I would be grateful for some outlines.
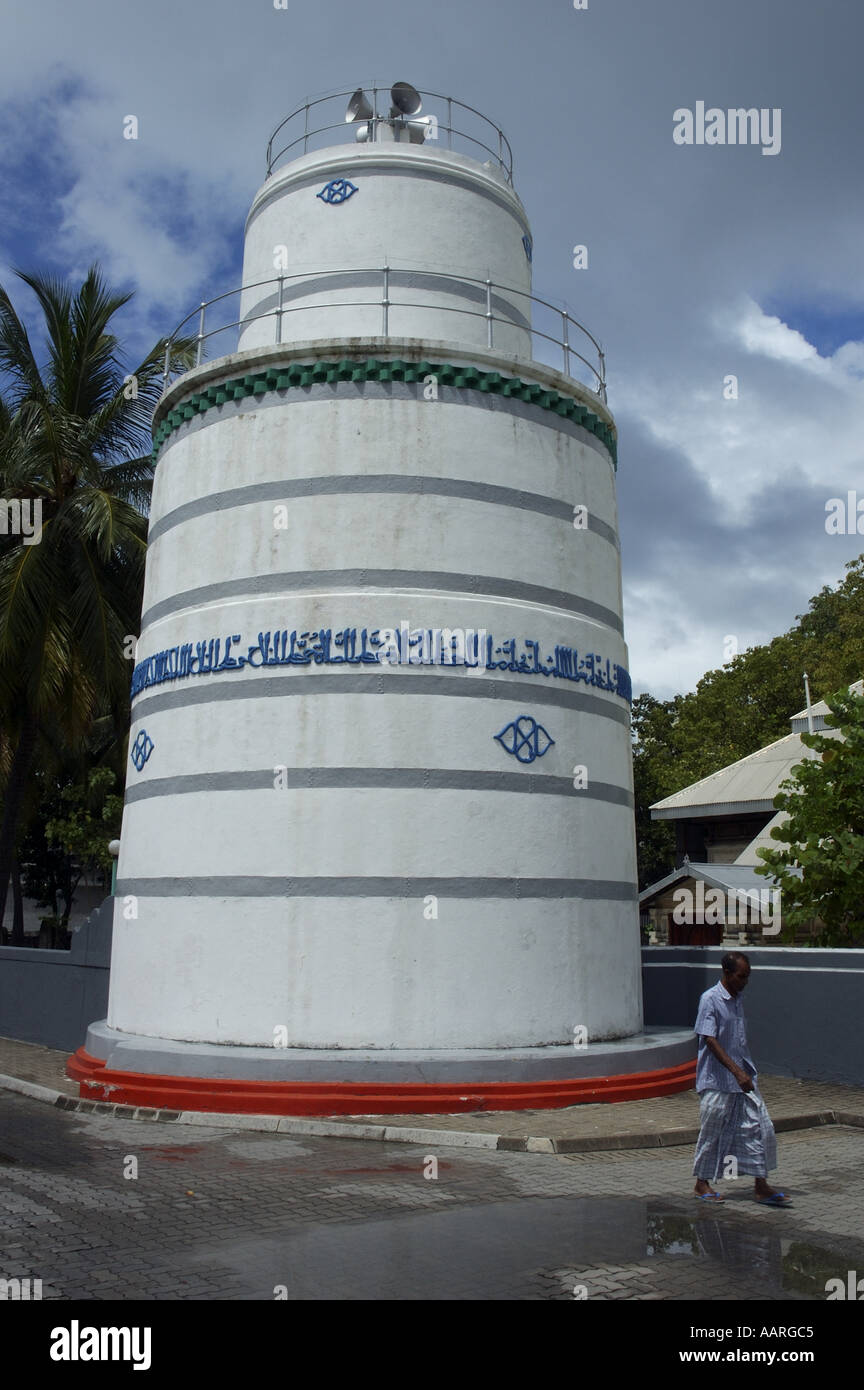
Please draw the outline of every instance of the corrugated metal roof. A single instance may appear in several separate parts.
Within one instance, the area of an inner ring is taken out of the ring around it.
[[[771,889],[772,878],[756,874],[752,867],[740,864],[698,863],[685,860],[683,865],[665,878],[646,888],[639,896],[640,904],[664,891],[675,883],[688,879],[702,881],[709,887],[717,888],[725,892],[732,892]]]
[[[773,802],[781,782],[789,776],[793,767],[812,754],[800,740],[801,733],[807,731],[807,708],[791,717],[793,732],[775,742],[660,801],[651,806],[652,819],[663,820],[681,819],[703,815],[730,815],[773,811]],[[827,703],[822,699],[811,707],[816,729],[829,737],[840,737],[838,732],[824,726],[823,717],[829,712]],[[849,686],[850,693],[864,695],[864,678]]]
[[[828,706],[825,700],[821,700],[811,705],[811,712],[814,716],[818,715],[823,716],[829,712]],[[860,695],[864,694],[864,678],[849,686],[849,693]],[[806,729],[807,710],[806,707],[790,717],[794,721],[804,720]]]
[[[762,862],[756,854],[756,850],[763,847],[767,848],[780,849],[784,847],[771,838],[770,830],[788,820],[788,813],[784,811],[778,811],[740,855],[736,859],[735,864],[745,866],[752,866]]]
[[[652,806],[652,819],[661,820],[694,819],[741,815],[761,812],[770,813],[774,810],[773,797],[760,800],[728,802],[685,803],[671,808],[660,814],[655,814]]]
[[[792,732],[796,733],[809,732],[810,722],[806,716],[796,716],[791,719],[791,724]],[[826,732],[827,728],[824,716],[811,711],[812,723],[812,732],[817,733]]]
[[[715,815],[773,810],[773,800],[782,781],[789,776],[792,768],[812,754],[801,742],[800,734],[793,733],[654,804],[650,809],[654,819],[673,819],[708,811]]]

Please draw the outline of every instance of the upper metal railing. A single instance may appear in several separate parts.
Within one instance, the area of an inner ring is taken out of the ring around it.
[[[441,142],[449,149],[459,149],[462,144],[471,147],[469,152],[484,151],[499,167],[512,185],[513,159],[511,147],[501,128],[474,108],[451,97],[431,92],[418,92],[423,101],[424,114],[415,118],[391,114],[391,87],[372,86],[363,90],[370,100],[371,114],[346,118],[346,99],[350,100],[357,94],[345,91],[305,102],[283,120],[273,133],[267,145],[267,178],[271,175],[287,155],[296,158],[312,149],[324,148],[349,138],[355,141],[359,130],[365,143],[379,140],[384,126],[392,126],[402,138],[420,143]],[[441,103],[439,111],[425,112],[426,100]],[[326,133],[330,138],[321,140]]]
[[[380,334],[382,338],[408,336],[390,333],[391,310],[405,308],[433,314],[450,313],[486,320],[486,348],[495,348],[495,324],[503,325],[511,331],[524,332],[544,344],[551,344],[560,351],[561,371],[591,389],[604,403],[606,399],[605,354],[592,334],[564,309],[536,296],[492,281],[423,270],[424,279],[447,281],[451,294],[454,277],[462,284],[482,287],[476,300],[485,307],[475,309],[442,303],[424,303],[392,297],[399,287],[393,285],[393,273],[411,273],[408,268],[386,266],[340,269],[277,276],[251,283],[203,302],[179,323],[166,342],[163,389],[168,385],[173,341],[185,335],[182,331],[198,317],[196,366],[205,360],[205,344],[218,335],[235,330],[246,330],[251,324],[267,318],[274,318],[274,346],[283,343],[283,322],[287,314],[303,312],[315,314],[336,309],[380,308]],[[314,294],[316,280],[332,282],[333,275],[364,277],[366,286],[370,276],[381,275],[381,295],[374,299],[336,301],[330,299],[317,304],[285,304],[286,284],[298,280]],[[267,286],[275,286],[275,306],[208,327],[208,310],[243,293]],[[535,306],[560,324],[557,334],[533,325],[533,318],[522,323],[506,314],[495,312],[493,290],[529,301],[529,315]],[[576,348],[571,334],[575,331],[577,344],[589,351],[589,344],[594,350],[594,362]],[[325,336],[358,336],[347,331],[349,325],[343,320],[340,333]],[[218,355],[237,350],[235,342]],[[543,362],[532,355],[530,360]],[[583,379],[586,370],[590,380]]]

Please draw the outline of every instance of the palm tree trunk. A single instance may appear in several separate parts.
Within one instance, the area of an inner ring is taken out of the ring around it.
[[[13,897],[13,912],[12,945],[21,946],[25,945],[24,934],[23,901],[21,886],[20,865],[17,853],[14,859],[11,878]]]
[[[0,926],[3,921],[15,853],[20,812],[35,749],[38,727],[36,717],[28,712],[24,718],[7,783],[2,821],[0,825]],[[13,944],[23,945],[23,938]]]

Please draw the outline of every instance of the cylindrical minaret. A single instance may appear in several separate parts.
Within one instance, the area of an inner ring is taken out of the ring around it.
[[[168,386],[154,416],[156,468],[118,877],[108,1021],[94,1026],[72,1069],[95,1095],[110,1076],[114,1098],[237,1109],[238,1081],[270,1111],[359,1109],[477,1109],[504,1082],[520,1104],[564,1104],[588,1078],[652,1072],[654,1092],[690,1085],[688,1041],[643,1036],[629,717],[615,486],[616,436],[593,343],[567,315],[532,320],[530,224],[511,183],[507,142],[497,130],[464,152],[455,102],[441,102],[424,129],[410,88],[399,84],[384,115],[379,92],[350,104],[364,142],[311,148],[321,102],[303,109],[302,141],[275,160],[247,218],[242,294],[222,304],[238,345],[228,356],[208,357],[215,309],[202,316],[202,362]],[[424,1098],[407,1102],[400,1081]]]

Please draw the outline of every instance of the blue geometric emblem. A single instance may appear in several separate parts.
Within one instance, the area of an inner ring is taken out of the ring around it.
[[[150,756],[155,746],[143,728],[139,732],[132,748],[130,756],[136,768],[140,772]]]
[[[320,198],[327,203],[333,205],[343,203],[359,189],[345,178],[330,180],[316,196]]]
[[[537,757],[542,757],[555,742],[544,728],[532,716],[522,715],[507,725],[494,737],[509,754],[513,755],[522,763],[531,764]]]
[[[530,263],[533,259],[533,243],[530,237],[527,234],[522,236],[522,242],[526,257]]]

